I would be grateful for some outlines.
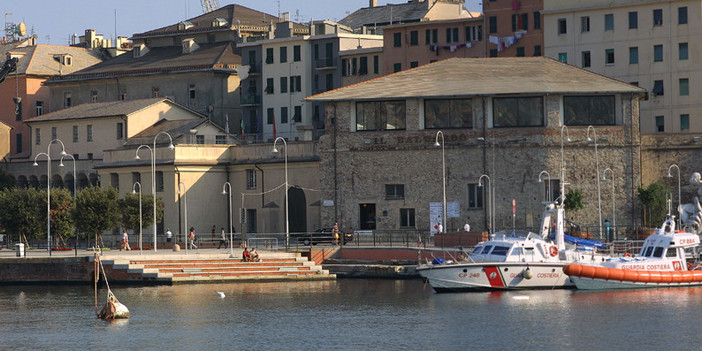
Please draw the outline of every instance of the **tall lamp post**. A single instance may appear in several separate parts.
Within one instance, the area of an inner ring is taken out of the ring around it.
[[[164,131],[161,131],[154,136],[153,143],[153,147],[148,146],[143,144],[138,147],[135,154],[135,159],[140,159],[138,155],[139,150],[144,147],[150,150],[151,161],[152,183],[153,207],[153,232],[154,248],[154,252],[157,252],[157,235],[156,202],[156,189],[155,166],[155,158],[156,142],[158,137],[162,134],[168,136],[170,142],[168,148],[172,150],[175,148],[173,144],[173,140],[170,134]]]
[[[490,235],[494,230],[494,225],[493,223],[494,219],[494,215],[492,212],[492,199],[491,195],[492,191],[492,184],[491,180],[489,176],[485,174],[484,174],[480,176],[478,183],[478,187],[482,187],[483,185],[483,178],[486,178],[488,183],[488,199],[490,200],[490,204],[488,206],[488,212],[489,222],[488,222],[490,227],[488,231]]]
[[[589,142],[594,141],[595,148],[596,164],[596,171],[597,189],[598,205],[599,227],[599,235],[602,239],[602,224],[601,205],[600,186],[600,182],[599,161],[598,156],[597,137],[595,128],[590,124],[587,129],[586,140]],[[592,130],[593,138],[590,137],[590,131]]]
[[[681,208],[681,175],[679,166],[676,164],[671,164],[668,169],[668,173],[665,177],[672,178],[672,176],[671,172],[672,168],[676,168],[678,177],[678,211],[680,214]],[[679,215],[678,221],[682,221]]]
[[[447,232],[448,227],[447,218],[447,213],[446,190],[446,179],[445,156],[445,149],[444,134],[442,131],[438,131],[436,134],[434,146],[437,147],[441,146],[442,152],[442,173],[443,195],[443,200],[442,205],[443,215],[442,219],[443,225]],[[439,144],[439,136],[441,136],[441,144]]]
[[[616,230],[616,223],[615,190],[615,179],[613,170],[610,168],[606,168],[602,173],[602,180],[606,180],[605,176],[608,170],[611,174],[612,192],[612,232],[613,234]]]
[[[230,257],[233,257],[234,254],[233,249],[233,236],[231,228],[232,228],[232,209],[233,211],[232,204],[232,190],[231,185],[229,182],[225,182],[223,185],[222,195],[228,195],[229,201],[229,205],[228,216],[229,220],[230,252]],[[228,192],[227,190],[228,187]]]
[[[543,182],[542,178],[541,176],[545,174],[547,176],[548,184],[548,194],[546,197],[545,201],[551,201],[552,194],[551,189],[551,177],[549,172],[545,170],[544,170],[542,171],[541,171],[538,177],[538,182]]]
[[[139,204],[139,240],[140,254],[143,254],[143,250],[142,248],[143,244],[142,237],[142,227],[143,229],[142,220],[142,190],[141,183],[136,181],[133,185],[133,189],[132,193],[136,193],[136,189],[138,184]]]
[[[59,167],[64,167],[63,160],[66,156],[66,158],[71,158],[73,162],[73,194],[74,200],[77,196],[76,185],[77,180],[76,175],[76,162],[74,156],[70,154],[66,154],[62,156],[60,160]]]
[[[283,137],[277,137],[274,142],[272,153],[277,153],[278,151],[276,147],[277,142],[280,140],[283,142],[285,150],[284,160],[285,174],[285,208],[286,240],[286,248],[290,247],[289,246],[289,207],[288,184],[288,162],[287,143]]]
[[[179,181],[178,186],[178,193],[179,195],[183,194],[184,210],[184,226],[185,232],[186,232],[184,236],[185,238],[184,242],[186,255],[188,254],[188,250],[189,230],[188,225],[187,204],[187,200],[186,187],[185,183]],[[181,193],[181,184],[183,186],[183,190]]]
[[[62,151],[60,153],[61,157],[66,155],[65,146],[60,139],[52,139],[47,146],[47,153],[38,153],[35,157],[34,161],[33,166],[38,167],[37,158],[41,155],[45,155],[47,158],[47,250],[50,256],[51,254],[51,249],[50,245],[51,241],[50,226],[51,217],[50,219],[50,199],[51,177],[51,165],[50,148],[52,144],[56,142],[60,143],[62,147]]]

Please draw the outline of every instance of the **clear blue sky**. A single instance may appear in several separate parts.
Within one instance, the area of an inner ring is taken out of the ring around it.
[[[116,32],[118,36],[126,36],[176,23],[184,19],[194,17],[202,13],[201,0],[24,0],[1,0],[0,5],[0,15],[4,15],[2,30],[5,22],[17,23],[25,21],[28,31],[34,28],[39,43],[59,45],[67,44],[72,33],[83,35],[85,29],[93,29],[107,38],[113,38],[115,34],[115,9],[116,11]],[[359,8],[368,6],[368,0],[240,0],[236,1],[226,0],[218,0],[219,7],[234,3],[274,15],[278,14],[278,5],[281,12],[290,12],[291,19],[295,20],[297,15],[300,21],[307,21],[311,18],[322,19],[339,20]],[[480,0],[466,0],[466,7],[472,11],[481,11]],[[408,0],[378,0],[379,5],[390,3],[402,3]]]

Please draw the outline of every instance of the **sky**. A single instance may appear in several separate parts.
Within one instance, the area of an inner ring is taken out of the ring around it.
[[[86,29],[94,29],[108,39],[118,36],[127,36],[177,23],[185,19],[195,17],[202,14],[201,0],[60,0],[0,0],[0,15],[4,15],[4,23],[25,23],[28,31],[35,30],[39,44],[67,45],[72,34],[83,35]],[[307,21],[311,18],[316,20],[321,19],[339,20],[359,8],[368,6],[368,0],[224,0],[217,0],[219,7],[234,3],[277,16],[280,6],[280,12],[289,12],[292,20]],[[465,7],[472,11],[481,11],[480,0],[466,0]],[[390,3],[402,3],[408,0],[378,0],[379,5]]]

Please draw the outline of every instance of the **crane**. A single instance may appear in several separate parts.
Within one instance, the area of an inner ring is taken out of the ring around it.
[[[11,58],[6,61],[5,61],[3,65],[0,69],[0,84],[4,81],[8,74],[14,72],[16,69],[16,65],[19,59],[15,58]]]
[[[206,13],[211,12],[219,7],[217,0],[201,0],[201,2],[203,13]]]

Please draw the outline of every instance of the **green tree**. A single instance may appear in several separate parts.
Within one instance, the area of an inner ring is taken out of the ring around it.
[[[123,199],[118,200],[118,204],[121,212],[121,223],[123,227],[133,230],[138,231],[139,227],[139,194],[127,193]],[[142,194],[142,224],[143,228],[150,227],[153,223],[153,195],[146,195]],[[161,198],[157,198],[156,204],[157,208],[157,221],[162,221],[163,215],[163,203]]]
[[[566,212],[574,212],[584,208],[586,203],[583,199],[583,195],[581,191],[577,189],[572,189],[572,188],[568,190],[564,204],[564,208]]]
[[[0,190],[2,190],[15,187],[15,179],[2,169],[0,169]]]
[[[74,214],[75,204],[74,198],[68,190],[61,188],[52,189],[51,194],[51,232],[56,244],[64,247],[69,246],[65,243],[67,238],[71,238],[76,236],[74,228],[75,228]]]
[[[96,245],[102,242],[101,232],[115,228],[119,223],[118,192],[112,187],[107,188],[95,187],[89,187],[80,191],[76,199],[76,207],[75,212],[76,224],[80,232],[88,234],[95,234]]]
[[[28,240],[38,238],[42,232],[42,226],[45,225],[46,213],[46,193],[33,188],[23,189],[12,188],[0,191],[0,225],[5,228],[10,235],[17,234],[17,240],[21,241],[28,245]]]
[[[642,221],[644,226],[649,227],[654,227],[663,222],[665,219],[667,212],[666,194],[668,194],[670,190],[668,185],[660,179],[646,186],[641,185],[637,188],[638,198],[643,207],[643,216]]]

